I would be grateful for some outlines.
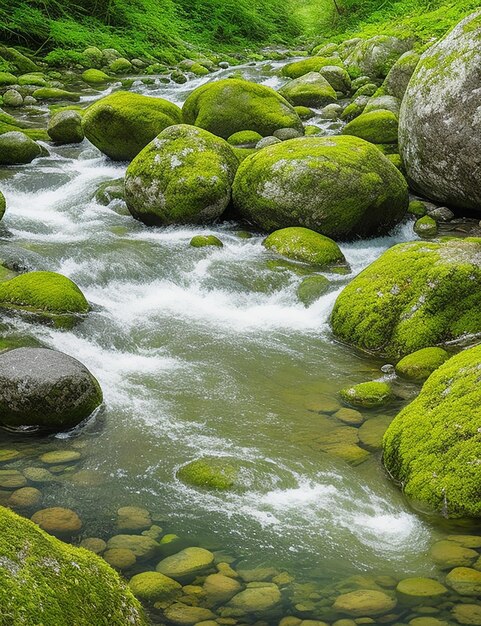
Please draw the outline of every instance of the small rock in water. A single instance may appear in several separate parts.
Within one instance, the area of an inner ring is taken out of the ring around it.
[[[60,538],[65,537],[69,537],[79,532],[82,527],[82,523],[78,515],[70,509],[61,507],[51,507],[36,512],[32,517],[32,521],[39,525],[42,529],[51,534]]]
[[[27,508],[33,508],[37,506],[41,503],[42,499],[42,492],[34,487],[23,487],[13,492],[9,499],[8,503],[11,507],[20,509]]]
[[[149,511],[143,508],[134,506],[128,506],[118,508],[116,526],[119,531],[128,532],[136,532],[148,529],[152,524],[152,520]]]

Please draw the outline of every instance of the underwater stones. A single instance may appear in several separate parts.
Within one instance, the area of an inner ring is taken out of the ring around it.
[[[115,549],[130,550],[139,561],[149,560],[158,554],[159,548],[158,542],[149,537],[141,535],[118,534],[110,538],[107,543],[107,549],[111,550]]]
[[[319,275],[310,276],[302,280],[297,289],[296,292],[298,299],[304,304],[305,308],[310,306],[329,290],[331,283],[325,276]]]
[[[74,427],[89,416],[102,403],[102,393],[98,383],[86,367],[75,359],[63,353],[43,348],[19,348],[0,354],[0,407],[1,423],[10,428],[17,428],[23,426],[36,426],[42,430],[55,431],[65,430]]]
[[[80,542],[80,547],[90,551],[96,554],[101,554],[105,551],[107,543],[103,539],[95,537],[87,537]]]
[[[446,577],[446,583],[457,593],[462,596],[481,596],[481,571],[466,567],[457,567],[449,572]]]
[[[238,473],[238,469],[233,465],[228,457],[205,457],[190,462],[180,468],[177,472],[177,477],[184,482],[194,486],[218,490],[227,490],[234,487]]]
[[[118,91],[96,101],[87,108],[83,117],[83,126],[86,137],[102,152],[114,160],[131,160],[166,127],[180,123],[182,114],[179,107],[163,99],[122,91]]]
[[[78,515],[70,509],[62,507],[53,507],[44,509],[38,511],[32,515],[31,520],[39,526],[43,530],[57,537],[69,537],[79,532],[82,527],[82,523]]]
[[[375,144],[384,144],[397,142],[398,138],[398,118],[392,111],[384,110],[372,110],[368,112],[364,112],[346,125],[342,130],[342,134],[355,136]]]
[[[237,159],[230,146],[222,139],[204,130],[186,125],[172,126],[161,133],[141,151],[128,167],[125,178],[125,199],[129,210],[135,218],[148,224],[158,225],[212,222],[222,214],[230,201],[231,187],[238,164]]]
[[[268,611],[274,608],[280,603],[281,595],[279,588],[274,583],[259,583],[259,586],[249,587],[237,594],[228,602],[228,606],[243,613],[258,613]]]
[[[277,92],[295,106],[317,107],[321,107],[336,101],[337,99],[336,92],[326,78],[318,72],[309,72],[301,77],[291,80]]]
[[[461,352],[444,363],[427,379],[418,397],[395,417],[384,436],[384,463],[391,476],[402,485],[406,496],[441,513],[447,517],[481,517],[481,503],[479,497],[479,486],[481,482],[481,443],[479,435],[479,406],[481,398],[478,382],[481,359],[481,347],[477,346]],[[456,305],[459,310],[459,300]]]
[[[38,144],[22,132],[16,131],[13,131],[0,134],[0,165],[4,165],[25,164],[29,163],[42,154],[42,149]]]
[[[159,601],[174,600],[182,590],[182,586],[177,582],[170,578],[158,572],[148,571],[133,576],[129,582],[129,586],[133,594],[142,601],[151,604]]]
[[[460,624],[474,626],[481,626],[481,606],[478,604],[456,604],[452,610],[452,615],[455,620]]]
[[[149,511],[143,508],[134,506],[126,506],[118,509],[117,514],[116,527],[119,531],[126,532],[131,532],[133,533],[145,530],[152,526],[152,519]]]
[[[42,495],[41,491],[33,487],[23,487],[14,491],[11,495],[8,501],[8,506],[18,509],[33,508],[41,504],[42,499]]]
[[[77,111],[71,110],[65,110],[57,113],[50,119],[47,130],[50,137],[55,143],[59,144],[80,143],[84,138],[84,133],[82,127],[82,117]]]
[[[376,417],[366,420],[360,427],[358,431],[359,441],[367,448],[376,450],[382,448],[383,437],[392,419],[389,418],[377,416]]]
[[[331,324],[334,334],[341,340],[365,350],[379,353],[388,357],[401,357],[422,348],[445,343],[464,336],[481,332],[481,292],[478,287],[481,282],[481,240],[472,238],[445,240],[441,242],[416,241],[395,245],[384,253],[348,284],[337,298],[331,317]]]
[[[54,272],[40,271],[26,273],[4,282],[0,283],[0,306],[40,313],[63,314],[73,313],[84,314],[88,312],[90,307],[82,292],[74,282],[62,275]]]
[[[340,421],[348,425],[354,426],[358,426],[362,424],[365,420],[362,414],[358,411],[354,409],[348,408],[343,407],[334,413],[334,417],[335,417]]]
[[[437,599],[447,593],[448,589],[436,580],[429,578],[417,577],[415,578],[407,578],[400,581],[397,586],[396,590],[401,602],[408,605],[417,604],[421,604],[429,600]]]
[[[408,203],[407,186],[402,175],[375,146],[356,137],[339,136],[333,137],[295,139],[271,146],[247,157],[239,167],[233,184],[233,196],[234,204],[242,216],[268,231],[293,226],[304,226],[334,239],[352,239],[356,237],[365,237],[386,232],[404,216]]]
[[[450,535],[446,537],[446,540],[454,542],[459,545],[466,548],[481,548],[481,536],[477,535]]]
[[[442,569],[448,569],[456,567],[468,566],[472,565],[479,556],[478,552],[469,548],[464,547],[454,542],[454,541],[443,540],[435,543],[430,550],[430,556],[438,567]]]
[[[375,408],[384,406],[392,400],[393,396],[392,388],[389,383],[378,381],[373,381],[359,384],[341,389],[340,394],[341,398],[347,403],[353,406],[367,408]]]
[[[384,35],[378,35],[369,39],[364,39],[358,42],[344,61],[351,76],[355,76],[366,75],[372,78],[384,78],[400,56],[409,50],[412,46],[412,42],[407,39],[400,39],[396,37]]]
[[[451,356],[444,349],[437,347],[428,347],[409,354],[403,358],[396,364],[395,369],[397,375],[412,381],[417,381],[421,382],[425,380]]]
[[[0,488],[8,490],[15,490],[23,487],[27,485],[27,481],[24,475],[19,470],[11,469],[0,469]]]
[[[455,207],[478,210],[481,203],[481,188],[478,177],[472,175],[481,165],[481,143],[479,134],[473,131],[473,120],[477,119],[479,103],[478,90],[481,77],[481,51],[478,43],[481,33],[481,14],[479,10],[463,20],[443,38],[432,46],[422,55],[409,83],[401,108],[399,132],[400,151],[411,186],[428,197]]]
[[[78,626],[91,626],[97,624],[147,626],[141,607],[114,571],[96,555],[61,542],[42,531],[32,522],[22,518],[7,509],[0,508],[0,557],[2,561],[2,592],[0,596],[0,615],[11,617],[11,623],[35,624],[41,622],[46,625],[74,624]],[[88,611],[84,602],[88,598]],[[28,554],[28,558],[21,557]]]
[[[82,456],[80,452],[73,450],[60,450],[56,451],[53,451],[42,454],[39,458],[39,460],[46,464],[51,465],[56,465],[60,464],[69,463],[79,460]]]
[[[118,570],[125,570],[129,569],[135,565],[137,560],[135,553],[131,550],[126,548],[107,548],[102,556],[106,562],[113,567]]]
[[[214,564],[214,555],[209,551],[203,548],[197,547],[189,547],[160,561],[156,567],[156,571],[161,573],[180,582],[193,578],[197,574],[209,569]]]
[[[190,241],[189,245],[195,248],[208,247],[223,247],[222,241],[217,237],[213,235],[195,235]]]
[[[396,599],[384,592],[375,590],[361,589],[337,596],[333,606],[334,610],[353,617],[378,616],[388,613],[396,607],[397,603]]]
[[[235,595],[240,592],[242,588],[240,583],[231,577],[226,576],[220,573],[208,575],[205,581],[203,587],[209,605],[223,604],[227,602]]]
[[[293,108],[285,99],[271,88],[244,80],[236,79],[227,79],[205,84],[197,88],[189,95],[184,104],[182,110],[184,122],[207,130],[221,137],[226,138],[239,131],[251,130],[257,132],[263,136],[271,135],[276,130],[282,128],[294,128],[303,133],[302,122]]]
[[[164,614],[168,621],[177,626],[189,626],[209,620],[215,619],[215,614],[209,609],[177,603],[178,604],[172,604],[164,610]]]
[[[30,482],[36,484],[40,484],[52,482],[56,481],[58,479],[49,470],[45,468],[33,467],[28,467],[23,470],[24,475],[28,480]]]
[[[346,260],[338,245],[332,240],[312,230],[301,227],[290,227],[278,230],[270,234],[263,242],[264,247],[290,259],[326,268],[338,265],[346,265]]]
[[[336,65],[343,67],[342,61],[336,57],[330,57],[314,56],[298,61],[292,62],[282,67],[281,72],[282,75],[293,79],[296,79],[312,72],[319,72],[323,67]]]

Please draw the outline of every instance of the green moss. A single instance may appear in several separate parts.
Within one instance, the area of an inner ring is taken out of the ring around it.
[[[177,477],[185,483],[195,486],[218,490],[226,490],[231,489],[234,485],[239,471],[231,464],[229,460],[221,457],[206,457],[191,462],[180,468],[177,473]]]
[[[262,135],[255,131],[245,130],[247,131],[240,131],[233,134],[227,139],[228,143],[234,146],[238,146],[255,145],[258,141],[262,139]]]
[[[84,135],[82,127],[82,116],[76,111],[71,110],[69,111],[61,111],[53,115],[49,122],[47,130],[49,137],[55,142],[59,144],[79,143],[84,139]]]
[[[417,217],[423,217],[426,215],[427,209],[426,211],[426,206],[424,202],[419,200],[414,200],[409,203],[408,209],[408,213]]]
[[[72,92],[62,89],[50,87],[41,87],[35,90],[32,95],[38,100],[57,100],[80,101],[80,94]]]
[[[120,57],[111,62],[108,69],[115,74],[125,74],[131,72],[133,68],[129,60],[122,57]]]
[[[374,145],[354,137],[340,136],[336,137],[314,137],[294,139],[266,147],[244,160],[239,168],[234,181],[233,192],[234,204],[241,214],[268,232],[291,226],[304,226],[334,239],[369,236],[387,231],[403,217],[408,204],[407,185],[404,178]]]
[[[272,89],[266,86],[239,79],[227,79],[201,85],[188,96],[182,110],[184,122],[203,128],[219,136],[226,138],[239,131],[249,130],[258,132],[263,136],[271,135],[276,130],[282,128],[294,128],[302,132],[302,123],[292,106],[285,99]]]
[[[413,500],[450,517],[481,517],[481,500],[478,495],[481,482],[481,434],[479,430],[479,409],[481,398],[479,375],[481,364],[481,347],[477,346],[464,351],[445,362],[426,381],[419,396],[412,402],[393,420],[384,437],[384,463],[393,478],[401,484],[406,495]],[[452,296],[456,305],[456,293]]]
[[[346,265],[346,260],[338,245],[332,240],[316,232],[306,228],[300,227],[291,227],[275,231],[264,240],[263,244],[267,249],[272,250],[288,258],[321,267],[326,268],[336,265]]]
[[[130,589],[133,594],[142,601],[151,604],[159,601],[174,600],[180,593],[182,589],[181,584],[159,572],[148,571],[137,574],[130,579],[129,584]]]
[[[358,88],[358,90],[354,93],[353,97],[354,99],[360,96],[367,96],[372,97],[377,92],[378,88],[378,86],[374,83],[368,83]]]
[[[20,275],[6,282],[0,283],[0,306],[15,308],[33,311],[56,313],[88,313],[90,306],[78,286],[65,276],[52,272],[40,272],[31,272]]]
[[[341,293],[336,301],[331,318],[331,325],[336,336],[341,340],[368,351],[376,352],[389,357],[400,357],[422,348],[449,342],[462,337],[481,333],[481,239],[453,239],[441,242],[413,242],[396,245],[387,251],[353,280]]]
[[[134,626],[147,626],[147,621],[139,604],[119,577],[103,560],[87,550],[70,546],[50,536],[29,521],[0,506],[0,559],[2,563],[0,570],[0,624],[7,626],[11,624],[41,624],[45,626],[88,626],[94,624],[100,626],[123,626],[128,623]]]
[[[294,108],[296,112],[301,119],[306,120],[311,118],[315,116],[315,113],[309,107],[303,106],[295,106]]]
[[[373,408],[384,406],[392,400],[393,394],[391,387],[388,383],[376,381],[362,383],[342,389],[340,393],[341,398],[348,404],[356,407]]]
[[[219,217],[226,208],[230,200],[232,183],[238,164],[237,159],[228,143],[204,130],[186,125],[172,126],[161,133],[137,155],[127,169],[125,180],[125,198],[129,209],[134,217],[149,224],[202,223],[210,222]]]
[[[33,85],[42,87],[46,87],[48,84],[48,82],[43,74],[39,73],[35,74],[24,74],[18,78],[18,85]]]
[[[223,243],[219,238],[213,235],[197,235],[192,238],[190,242],[190,246],[197,248],[202,247],[207,247],[211,246],[218,247],[223,247]]]
[[[0,219],[2,219],[5,213],[6,209],[6,201],[5,197],[1,191],[0,192]]]
[[[299,285],[297,289],[297,297],[306,307],[310,306],[329,290],[330,286],[330,281],[324,276],[320,275],[316,275],[305,278]]]
[[[316,107],[321,107],[336,101],[337,97],[336,92],[330,84],[322,75],[317,72],[311,72],[296,79],[290,81],[280,89],[278,93],[295,106]]]
[[[82,80],[90,84],[103,84],[115,80],[102,71],[97,69],[86,69],[82,74]]]
[[[418,381],[424,381],[449,358],[449,354],[444,349],[436,347],[429,347],[417,351],[406,356],[397,363],[396,368],[396,373],[400,376],[409,380]]]
[[[14,65],[21,73],[35,72],[39,71],[39,67],[30,59],[22,53],[14,48],[0,45],[0,57]]]
[[[197,76],[203,76],[209,74],[209,70],[205,67],[199,63],[195,63],[189,67],[188,70],[189,71]]]
[[[316,56],[307,58],[300,61],[293,62],[284,66],[281,71],[282,75],[294,79],[298,78],[311,72],[319,72],[320,69],[326,66],[338,66],[343,67],[342,61],[336,57],[327,57]]]
[[[431,217],[426,215],[417,220],[414,225],[414,231],[421,237],[426,237],[428,238],[437,236],[438,228],[436,221]]]
[[[161,98],[156,98],[122,91],[118,91],[95,102],[87,108],[83,118],[83,126],[86,137],[101,151],[114,160],[131,160],[151,141],[165,128],[181,121],[181,111],[177,106]]]
[[[41,147],[22,130],[11,127],[8,125],[3,125],[7,128],[2,129],[2,125],[0,122],[0,165],[26,164],[30,162],[41,155],[42,151]]]
[[[0,86],[12,85],[17,83],[17,79],[12,73],[8,72],[2,72],[4,71],[0,72]]]
[[[377,110],[363,113],[347,124],[343,129],[342,134],[356,136],[375,144],[389,144],[398,140],[398,118],[393,112],[386,110]]]
[[[341,115],[341,120],[346,121],[352,120],[361,115],[366,107],[370,97],[365,96],[361,96],[353,100],[344,110]]]

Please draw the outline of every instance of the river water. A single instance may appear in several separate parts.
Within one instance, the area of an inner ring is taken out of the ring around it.
[[[381,465],[380,438],[389,421],[417,389],[397,383],[402,400],[382,412],[366,412],[362,430],[347,426],[331,415],[338,407],[338,390],[345,385],[390,376],[381,371],[384,362],[357,353],[333,340],[328,324],[329,313],[341,287],[394,243],[415,238],[411,222],[401,225],[389,237],[340,245],[352,269],[348,275],[332,274],[333,290],[306,309],[296,298],[296,287],[312,271],[299,264],[284,263],[263,248],[260,233],[248,239],[238,235],[245,226],[231,222],[209,227],[150,228],[132,219],[121,200],[104,207],[93,199],[99,183],[124,175],[125,164],[112,163],[85,140],[80,146],[49,147],[50,155],[29,165],[3,169],[0,182],[9,206],[1,227],[4,242],[41,254],[43,267],[65,274],[77,283],[93,306],[91,314],[72,329],[56,329],[25,318],[4,318],[5,335],[27,337],[80,359],[102,383],[106,405],[96,419],[76,432],[51,438],[22,440],[4,433],[4,445],[24,450],[25,457],[14,466],[41,465],[34,459],[42,451],[74,447],[83,453],[75,472],[59,474],[56,481],[42,486],[45,506],[59,505],[76,509],[84,522],[83,536],[109,537],[117,507],[134,504],[153,512],[166,532],[176,533],[190,543],[224,551],[246,565],[275,566],[305,580],[312,578],[330,581],[361,572],[401,576],[409,574],[433,575],[434,569],[426,550],[447,531],[438,520],[416,512],[386,476]],[[176,478],[176,471],[185,463],[204,456],[230,456],[242,465],[242,484],[232,492],[217,493],[186,486]],[[179,86],[134,84],[135,91],[165,97],[180,104],[192,88],[230,72],[224,71]],[[370,452],[364,463],[353,466],[328,449],[330,445],[361,440],[360,446]],[[280,80],[264,65],[240,68],[247,77],[277,88]],[[190,237],[203,232],[216,234],[224,243],[224,248],[190,248]],[[100,95],[86,91],[84,103]]]

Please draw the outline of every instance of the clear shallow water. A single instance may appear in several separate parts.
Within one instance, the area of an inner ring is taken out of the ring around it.
[[[434,573],[432,561],[425,554],[431,544],[445,533],[438,523],[414,512],[383,473],[379,451],[364,434],[360,444],[372,452],[368,461],[354,467],[327,451],[329,444],[358,440],[361,432],[338,421],[329,407],[342,386],[384,376],[380,363],[335,342],[327,326],[331,308],[342,286],[395,242],[413,239],[412,224],[404,224],[388,237],[341,245],[352,271],[349,275],[332,274],[333,290],[307,309],[296,300],[296,287],[311,271],[298,264],[284,263],[263,248],[261,234],[245,240],[237,235],[242,226],[231,222],[207,228],[149,228],[132,219],[121,201],[104,208],[93,197],[100,182],[122,176],[126,165],[109,162],[86,141],[78,147],[49,148],[51,155],[24,167],[3,169],[1,184],[9,207],[2,224],[4,241],[40,254],[46,267],[69,276],[82,288],[94,310],[72,330],[58,330],[23,319],[4,318],[9,332],[31,337],[82,360],[101,383],[106,405],[98,417],[73,435],[26,441],[26,454],[74,446],[82,451],[82,480],[65,477],[44,487],[45,504],[73,507],[84,520],[83,536],[110,536],[117,507],[133,504],[145,507],[161,518],[163,528],[188,539],[191,543],[225,551],[248,564],[286,568],[300,579],[319,578],[327,582],[359,572],[397,575]],[[186,486],[175,477],[179,467],[198,457],[226,455],[243,461],[243,485],[232,493],[214,493]],[[199,79],[182,86],[138,90],[181,102],[189,91],[207,79]],[[190,249],[190,237],[204,230],[222,238],[224,248]],[[365,413],[373,429],[380,433],[402,404],[401,400],[386,411]],[[416,390],[399,386],[399,393],[408,400]],[[280,79],[259,76],[261,81],[276,87]],[[6,444],[21,446],[16,437],[4,434]],[[25,458],[13,465],[25,467]],[[248,69],[252,78],[258,70]]]

